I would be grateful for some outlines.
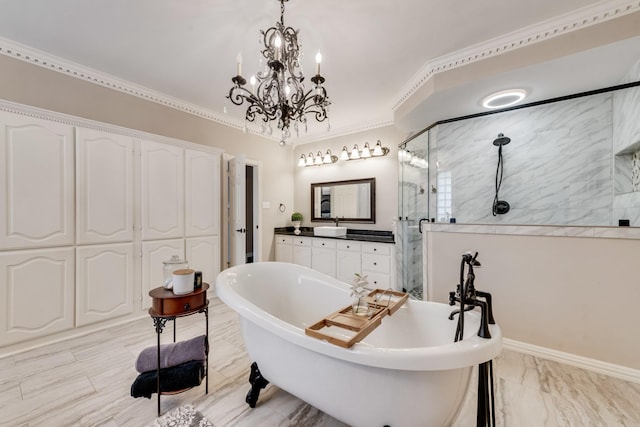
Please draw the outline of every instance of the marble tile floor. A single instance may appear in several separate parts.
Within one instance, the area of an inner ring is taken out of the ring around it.
[[[133,366],[137,355],[143,348],[155,345],[155,334],[150,318],[144,318],[131,323],[0,359],[0,426],[106,426],[152,426],[156,418],[156,395],[151,399],[130,397],[130,386],[137,374]],[[495,361],[497,426],[640,426],[640,384],[631,383],[511,351],[506,351]],[[335,427],[345,425],[272,385],[263,390],[257,408],[251,409],[243,401],[249,387],[248,380],[250,361],[245,353],[236,314],[213,296],[210,308],[210,340],[209,395],[204,395],[204,384],[181,394],[162,397],[162,413],[188,403],[192,404],[218,427],[235,426],[249,427],[292,426]],[[178,339],[189,338],[203,333],[204,315],[194,315],[178,320]],[[454,425],[460,427],[475,426],[475,380],[473,380],[462,411]],[[168,325],[163,335],[163,342],[171,342],[172,326]]]

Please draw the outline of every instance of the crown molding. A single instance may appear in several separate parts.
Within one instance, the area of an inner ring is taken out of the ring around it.
[[[75,116],[31,106],[0,99],[0,111],[6,112],[39,119],[87,129],[110,133],[115,133],[136,139],[147,140],[169,144],[186,148],[223,154],[224,150],[220,148],[156,134],[134,129]]]
[[[623,16],[640,10],[640,0],[604,0],[599,3],[518,31],[493,39],[427,62],[421,68],[403,88],[392,102],[389,112],[391,114],[405,102],[416,91],[435,74],[494,56],[583,28]],[[272,135],[265,135],[259,126],[236,119],[151,89],[127,81],[111,75],[0,37],[0,54],[114,90],[152,102],[270,140],[280,140]],[[352,127],[332,131],[324,136],[312,135],[295,139],[292,144],[301,144],[334,138],[394,124],[392,119],[383,119],[374,123],[359,123]]]
[[[127,81],[114,76],[41,51],[5,38],[0,37],[0,53],[13,58],[76,78],[152,102],[174,109],[242,131],[262,136],[261,131],[254,126],[246,126],[244,121],[221,115],[216,112],[168,95]]]
[[[594,25],[598,24],[636,12],[640,10],[640,1],[618,0],[605,0],[598,3],[517,31],[512,32],[432,60],[425,63],[421,68],[401,90],[392,105],[392,111],[396,110],[416,91],[435,74],[463,66],[527,46]]]

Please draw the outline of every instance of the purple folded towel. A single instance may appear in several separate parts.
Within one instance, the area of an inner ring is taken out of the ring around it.
[[[191,339],[169,344],[160,345],[160,369],[173,367],[191,361],[204,361],[208,352],[208,344],[205,334]],[[139,355],[136,362],[136,370],[141,373],[151,371],[157,369],[157,346],[145,348]]]

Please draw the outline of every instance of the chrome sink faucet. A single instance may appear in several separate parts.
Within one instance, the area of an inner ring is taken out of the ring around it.
[[[340,217],[336,216],[334,222],[335,220],[335,226],[338,227],[339,225],[339,218]]]

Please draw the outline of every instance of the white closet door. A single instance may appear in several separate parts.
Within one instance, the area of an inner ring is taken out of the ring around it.
[[[142,309],[145,310],[151,306],[151,299],[148,294],[150,290],[163,285],[163,262],[170,260],[173,255],[178,255],[180,259],[185,259],[185,248],[184,239],[176,239],[174,240],[166,240],[146,242],[142,242]]]
[[[76,314],[77,327],[113,318],[133,312],[134,266],[134,243],[129,243],[102,245],[80,247],[76,249]]]
[[[76,137],[77,197],[76,209],[77,225],[77,244],[133,241],[134,213],[133,142],[130,137],[87,129],[77,129]]]
[[[220,250],[219,237],[204,237],[190,238],[186,239],[186,258],[191,268],[197,271],[202,271],[203,277],[203,281],[213,287],[216,278],[220,270]]]
[[[184,150],[179,147],[148,141],[142,141],[141,150],[141,159],[142,201],[141,205],[142,221],[142,240],[151,240],[184,237]]]
[[[186,223],[186,237],[194,236],[215,235],[219,234],[220,212],[220,155],[193,150],[185,150],[185,171],[186,181],[185,185]]]
[[[0,320],[0,345],[8,344],[28,340],[72,328],[74,324],[74,248],[61,248],[6,252],[0,254],[0,301],[2,301]]]
[[[74,243],[74,174],[73,127],[66,125],[0,111],[0,249],[69,245]]]

